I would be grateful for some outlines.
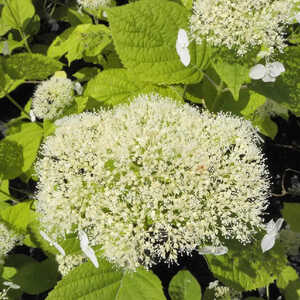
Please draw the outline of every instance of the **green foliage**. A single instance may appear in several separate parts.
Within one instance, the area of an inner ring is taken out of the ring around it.
[[[28,201],[28,202],[19,203],[19,204],[12,206],[10,206],[5,209],[0,211],[0,216],[3,221],[12,228],[16,231],[22,234],[26,234],[27,230],[27,226],[35,219],[35,214],[31,207],[32,205],[32,201]]]
[[[7,136],[1,143],[5,144],[0,149],[0,157],[7,155],[8,157],[12,156],[7,162],[6,166],[4,160],[3,164],[6,169],[6,178],[11,179],[16,177],[22,173],[27,171],[30,169],[36,158],[37,154],[43,135],[43,129],[34,123],[23,123],[20,131],[14,134]],[[1,165],[2,158],[0,158],[0,163]],[[8,152],[13,149],[12,153]]]
[[[32,18],[33,18],[35,11],[34,7],[32,4],[31,0],[5,0],[5,4],[3,9],[2,12],[1,19],[1,23],[8,28],[10,28],[8,30],[12,28],[22,30],[26,30],[26,28],[30,23]]]
[[[247,290],[246,291],[266,286],[271,283],[280,276],[282,269],[285,268],[287,261],[284,251],[278,243],[270,250],[264,253],[262,251],[260,245],[260,240],[256,240],[250,245],[244,246],[236,244],[227,254],[219,256],[210,255],[206,255],[209,267],[215,276],[225,285],[239,291]]]
[[[9,185],[9,181],[7,180],[0,180],[0,210],[2,210],[9,206],[10,205],[5,202],[6,201],[10,199]],[[1,167],[0,165],[0,169],[1,171]]]
[[[284,207],[282,211],[282,215],[289,225],[291,230],[296,232],[300,232],[300,222],[299,218],[300,208],[300,204],[296,203],[284,203]]]
[[[240,89],[243,83],[247,82],[249,79],[249,70],[248,66],[240,64],[241,63],[236,63],[232,64],[221,59],[214,63],[214,67],[218,75],[220,76],[221,80],[225,82],[228,88],[232,94],[234,99],[234,100],[238,101],[239,99],[239,95]]]
[[[58,278],[57,267],[55,262],[53,259],[49,258],[41,262],[39,262],[28,256],[21,254],[17,254],[9,257],[6,262],[6,265],[12,267],[16,269],[16,274],[9,279],[20,286],[24,292],[33,295],[39,294],[48,290],[52,288],[55,284]]]
[[[291,282],[287,287],[284,292],[285,300],[291,300],[300,299],[300,281],[298,278],[298,280]]]
[[[5,69],[11,78],[16,79],[37,80],[41,80],[45,79],[56,72],[62,68],[62,64],[58,61],[40,54],[21,53],[10,56],[4,62]]]
[[[112,69],[105,71],[101,72],[91,80],[88,83],[87,87],[85,91],[85,96],[91,97],[97,101],[109,106],[118,104],[124,102],[128,101],[134,97],[142,93],[157,93],[177,99],[181,99],[180,94],[170,87],[161,87],[150,85],[145,82],[136,81],[136,82],[130,80],[130,77],[128,71],[124,69]]]
[[[170,296],[172,300],[201,300],[201,288],[198,282],[197,281],[189,271],[183,270],[177,273],[172,279],[169,285],[168,291]]]
[[[88,57],[94,57],[100,55],[103,49],[108,46],[111,42],[110,31],[106,26],[102,25],[83,24],[75,27],[71,27],[66,30],[60,35],[55,39],[48,49],[47,56],[54,58],[59,58],[65,54],[70,66],[72,61],[83,58]]]
[[[191,63],[187,68],[182,64],[176,51],[176,41],[179,28],[187,28],[189,12],[183,7],[174,2],[155,0],[146,0],[119,7],[114,8],[108,11],[108,18],[110,23],[113,39],[118,53],[124,66],[130,70],[132,81],[146,81],[158,84],[195,83],[201,79],[202,75],[201,69],[204,65],[205,60],[203,59],[206,55],[206,42],[200,47],[196,47],[195,43],[190,44],[189,49],[191,57]],[[167,11],[170,17],[166,17],[165,12]]]
[[[296,281],[299,277],[296,271],[293,267],[289,266],[286,266],[282,271],[279,276],[276,282],[279,288],[284,290],[288,286],[290,282]]]
[[[133,273],[127,273],[120,270],[116,270],[114,266],[103,260],[98,264],[100,265],[98,269],[93,266],[90,262],[82,264],[73,270],[61,280],[47,298],[47,300],[73,300],[81,298],[88,300],[100,299],[105,300],[165,300],[165,299],[159,279],[149,271],[140,269]]]
[[[23,83],[24,80],[22,79],[15,80],[11,78],[9,74],[7,72],[4,65],[4,57],[0,56],[0,99],[4,97],[12,91],[18,86]]]

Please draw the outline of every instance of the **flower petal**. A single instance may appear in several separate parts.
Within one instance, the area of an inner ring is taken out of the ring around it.
[[[176,43],[176,48],[179,47],[188,47],[189,45],[189,41],[188,36],[185,30],[183,29],[179,29]]]
[[[268,68],[269,74],[273,77],[278,77],[281,73],[285,72],[285,69],[283,64],[277,61],[266,65],[267,70]]]
[[[270,233],[272,234],[266,234],[263,238],[261,242],[261,248],[263,252],[265,252],[269,250],[274,246],[275,242],[276,234]]]
[[[32,109],[31,111],[30,109],[29,113],[31,121],[31,122],[35,122],[36,121],[36,117]]]
[[[178,52],[178,54],[183,65],[187,67],[190,63],[190,59],[191,61],[190,56],[189,49],[187,48],[183,49],[182,48],[180,52]]]
[[[276,80],[276,78],[271,76],[268,72],[262,79],[263,82],[275,82]]]
[[[178,56],[179,54],[180,59],[184,66],[188,66],[190,63],[190,55],[188,47],[189,43],[188,37],[186,31],[183,29],[179,29],[176,44],[176,49]]]
[[[250,69],[249,76],[250,78],[256,80],[262,79],[266,74],[267,73],[267,69],[262,64],[258,64],[254,66]]]
[[[49,237],[44,231],[40,231],[41,236],[48,242],[49,242],[50,245],[55,247],[62,256],[65,256],[65,252],[63,248],[57,243],[49,238]]]
[[[274,229],[276,232],[277,233],[278,233],[283,224],[284,220],[283,218],[279,218],[276,222],[274,228]]]
[[[98,268],[99,266],[99,264],[97,258],[93,249],[88,245],[89,243],[87,234],[84,231],[80,230],[79,230],[78,234],[80,242],[80,246],[85,255],[89,258],[95,267]]]

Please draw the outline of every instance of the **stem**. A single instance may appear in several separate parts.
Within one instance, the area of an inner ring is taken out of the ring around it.
[[[29,120],[31,120],[31,118],[29,114],[23,109],[21,105],[19,105],[8,93],[6,96],[11,102],[12,103],[21,111],[26,115]]]
[[[219,87],[218,85],[217,89],[217,93],[212,105],[211,110],[214,111],[217,103],[219,99],[223,92],[223,88],[224,84],[221,80]]]
[[[209,78],[209,75],[202,71],[204,75],[204,78],[205,76],[208,80],[216,89],[217,91],[219,88],[219,87],[214,81],[210,76]]]
[[[30,48],[28,43],[27,38],[22,30],[23,29],[18,29],[19,33],[21,36],[22,40],[24,40],[24,44],[26,49],[28,52],[28,53],[32,53],[32,52]]]
[[[1,193],[6,196],[13,200],[14,201],[18,203],[19,201],[19,200],[15,198],[11,195],[7,193],[0,189],[0,193]]]
[[[269,289],[269,285],[267,285],[266,288],[266,296],[268,300],[270,299]]]

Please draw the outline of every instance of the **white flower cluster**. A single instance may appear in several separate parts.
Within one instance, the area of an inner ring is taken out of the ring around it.
[[[78,266],[87,261],[87,258],[82,254],[74,254],[64,255],[58,254],[60,255],[56,255],[56,260],[58,264],[58,269],[59,271],[62,275],[63,276],[67,275],[72,269]]]
[[[253,48],[263,46],[268,49],[268,53],[272,54],[275,49],[282,51],[285,46],[284,41],[283,32],[285,27],[290,21],[296,0],[201,0],[194,0],[193,13],[190,19],[191,34],[196,43],[200,44],[204,38],[213,46],[224,46],[230,49],[234,49],[239,56],[242,56]]]
[[[240,300],[242,299],[242,295],[241,292],[239,292],[231,288],[224,286],[220,285],[219,281],[217,280],[210,283],[208,287],[209,290],[213,290],[214,294],[214,300],[222,300],[227,299],[236,300]]]
[[[2,259],[9,251],[13,249],[16,244],[22,239],[22,236],[19,235],[14,231],[8,228],[5,224],[1,223],[0,224],[0,259]]]
[[[128,269],[134,269],[141,265],[149,267],[159,261],[176,262],[180,253],[190,253],[197,248],[208,246],[220,247],[225,239],[235,239],[244,244],[248,243],[256,232],[263,228],[261,215],[267,204],[269,182],[263,156],[257,145],[259,137],[249,121],[226,114],[213,115],[207,112],[200,113],[194,108],[157,95],[140,95],[128,105],[120,105],[109,111],[101,111],[97,113],[84,113],[64,118],[55,122],[57,127],[54,135],[47,138],[42,148],[42,158],[37,162],[36,169],[39,179],[37,195],[37,209],[43,229],[54,239],[62,237],[67,233],[84,231],[87,235],[90,246],[101,245],[103,254],[110,261]]]
[[[41,119],[53,120],[59,117],[62,113],[65,108],[69,106],[73,102],[74,90],[74,86],[71,80],[66,78],[62,77],[53,76],[48,80],[41,82],[38,86],[33,96],[32,101],[32,111],[35,116]]]
[[[111,6],[113,1],[111,0],[77,0],[77,2],[82,8],[89,9],[98,9],[100,7],[107,7]]]

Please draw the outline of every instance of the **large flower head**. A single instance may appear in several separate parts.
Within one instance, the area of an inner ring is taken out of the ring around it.
[[[203,0],[194,0],[193,14],[190,19],[191,35],[200,45],[204,38],[212,45],[219,47],[224,46],[230,49],[234,49],[238,55],[242,56],[252,49],[263,46],[268,49],[268,53],[272,54],[275,49],[282,51],[285,46],[283,34],[285,26],[291,21],[294,5],[299,0]]]
[[[84,8],[87,9],[98,9],[100,7],[108,7],[112,5],[113,1],[114,0],[77,0],[78,4]]]
[[[66,78],[62,77],[53,76],[48,80],[41,82],[38,86],[33,96],[32,101],[32,110],[35,116],[41,119],[46,119],[50,120],[57,119],[63,112],[66,107],[70,106],[73,101],[74,91],[74,86],[71,80]]]
[[[109,260],[123,267],[134,269],[140,265],[148,267],[162,260],[168,262],[176,262],[180,253],[190,253],[198,247],[211,246],[217,247],[225,243],[227,239],[234,239],[244,244],[249,242],[255,233],[263,227],[261,215],[265,208],[269,185],[263,157],[257,145],[259,138],[255,130],[248,121],[226,114],[213,115],[207,112],[200,113],[197,109],[157,95],[141,95],[128,104],[119,105],[112,110],[70,116],[57,121],[55,134],[47,138],[42,148],[42,157],[37,163],[36,169],[40,180],[38,184],[37,201],[37,208],[42,226],[53,238],[64,237],[66,233],[77,232],[83,230],[88,234],[90,245],[100,245],[104,256]]]

